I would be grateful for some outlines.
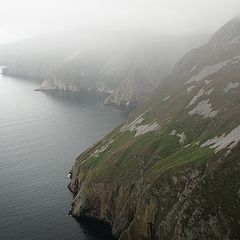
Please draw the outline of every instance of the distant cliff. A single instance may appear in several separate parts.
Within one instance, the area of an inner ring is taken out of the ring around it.
[[[69,188],[75,195],[70,213],[75,217],[94,217],[110,224],[115,238],[123,240],[137,240],[162,239],[166,240],[187,239],[202,239],[206,240],[219,239],[239,239],[240,231],[240,92],[240,20],[234,19],[221,28],[210,40],[207,44],[191,51],[178,61],[172,72],[152,94],[150,98],[142,103],[132,114],[127,122],[115,129],[111,133],[79,156],[70,171],[70,179]]]
[[[206,37],[193,36],[179,37],[141,35],[136,33],[108,32],[81,34],[81,31],[62,33],[54,35],[42,36],[14,43],[8,45],[0,46],[0,64],[8,65],[3,74],[32,79],[41,82],[41,90],[54,89],[68,91],[78,91],[82,89],[88,89],[107,92],[111,95],[104,102],[108,104],[127,105],[125,104],[135,105],[138,101],[147,97],[168,73],[176,61],[184,52],[192,47],[198,46]]]

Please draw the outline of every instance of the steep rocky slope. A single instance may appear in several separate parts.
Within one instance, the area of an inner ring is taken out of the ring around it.
[[[7,75],[12,75],[25,78],[30,78],[41,82],[41,90],[55,89],[69,91],[79,91],[83,89],[88,89],[107,92],[111,94],[104,103],[109,104],[125,105],[130,103],[135,104],[138,100],[143,98],[153,91],[157,84],[168,74],[178,58],[186,51],[204,41],[205,36],[189,36],[183,37],[143,35],[143,34],[123,32],[96,32],[72,31],[74,32],[60,33],[55,35],[43,36],[3,46],[0,47],[0,64],[8,66],[3,73]]]
[[[207,44],[188,53],[177,63],[172,73],[144,104],[134,112],[126,123],[114,130],[110,134],[83,153],[77,158],[70,172],[70,178],[69,189],[76,195],[72,205],[71,214],[76,217],[94,217],[110,224],[115,237],[122,240],[161,239],[239,239],[240,231],[240,103],[240,20],[235,18],[220,29],[210,40]]]

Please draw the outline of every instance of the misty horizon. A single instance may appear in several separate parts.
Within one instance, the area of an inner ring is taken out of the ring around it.
[[[171,240],[223,240],[238,240],[240,233],[240,0],[20,0],[0,0],[0,194],[0,239],[9,240]]]
[[[147,0],[115,1],[104,0],[100,1],[93,0],[89,1],[78,1],[74,0],[68,1],[64,0],[60,1],[52,0],[35,1],[25,0],[21,2],[14,0],[8,1],[1,1],[0,32],[0,44],[7,43],[43,35],[55,34],[63,32],[80,30],[82,32],[107,31],[134,32],[143,34],[166,35],[188,35],[203,34],[210,35],[226,22],[239,14],[240,2],[236,0],[210,1],[193,1],[189,0],[177,1],[176,0],[166,1]]]

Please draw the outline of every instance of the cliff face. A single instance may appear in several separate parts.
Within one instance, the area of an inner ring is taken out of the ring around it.
[[[125,80],[105,99],[104,103],[107,104],[113,104],[121,106],[122,105],[134,105],[141,100],[143,100],[147,98],[157,86],[160,82],[161,79],[158,79],[156,71],[155,73],[145,67],[144,69],[140,68],[132,69],[131,72],[127,75]]]
[[[106,99],[105,104],[111,104],[124,105],[129,104],[134,105],[140,100],[149,95],[153,90],[170,71],[175,62],[186,50],[199,44],[198,37],[190,37],[180,38],[157,36],[143,36],[138,34],[120,33],[94,33],[84,34],[80,32],[72,32],[70,33],[59,34],[56,36],[42,36],[40,39],[36,38],[0,47],[0,64],[8,65],[3,74],[32,79],[41,82],[41,90],[54,89],[68,91],[92,90],[108,92],[111,95]],[[189,44],[184,44],[187,40]]]
[[[228,23],[215,34],[206,45],[191,51],[177,63],[171,75],[167,77],[160,87],[155,90],[150,99],[134,112],[126,123],[114,130],[110,134],[83,153],[77,158],[70,172],[69,188],[76,196],[73,202],[71,212],[73,216],[93,217],[108,222],[112,227],[113,234],[120,240],[158,239],[239,239],[240,233],[240,176],[240,103],[239,99],[240,87],[240,22],[237,18]]]

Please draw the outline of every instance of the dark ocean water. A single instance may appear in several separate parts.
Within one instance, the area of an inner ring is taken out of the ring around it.
[[[86,93],[80,95],[57,93],[47,93],[32,91],[39,86],[33,82],[0,75],[0,202],[0,239],[7,240],[64,240],[105,239],[96,237],[94,227],[86,227],[71,217],[66,216],[73,198],[67,187],[68,182],[67,174],[77,156],[88,147],[126,119],[127,114],[114,108],[103,106],[99,98],[91,96]]]

